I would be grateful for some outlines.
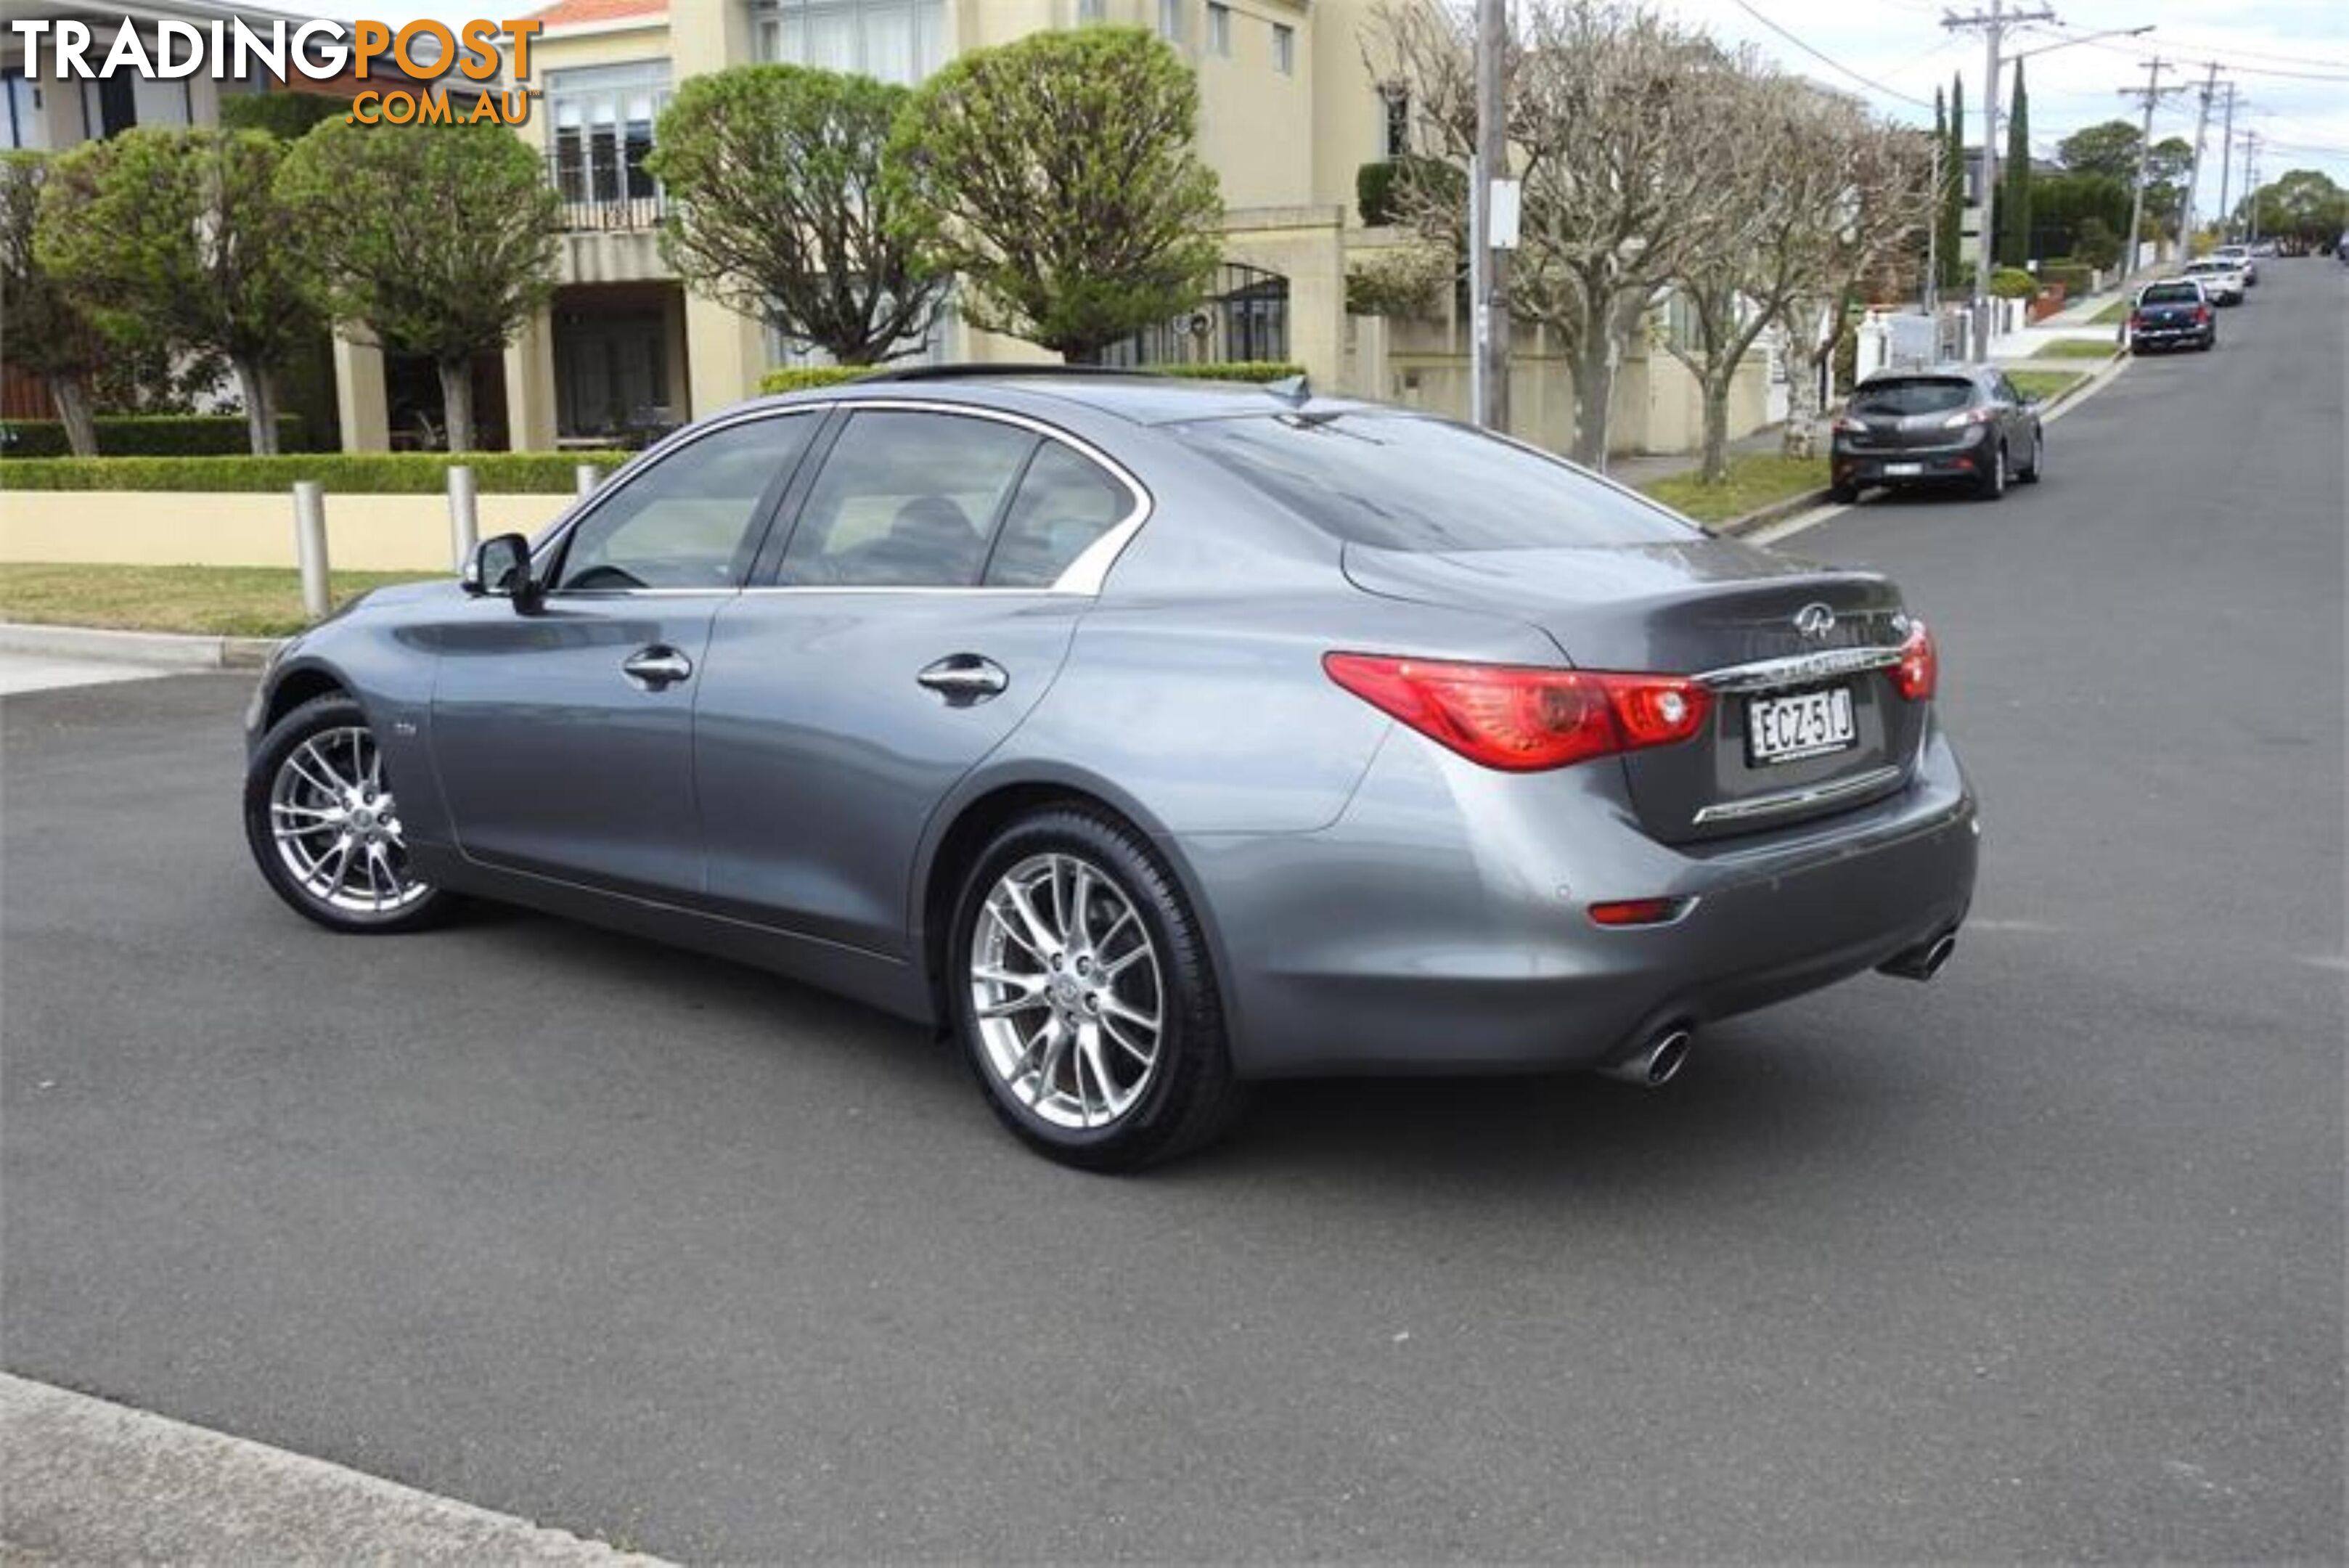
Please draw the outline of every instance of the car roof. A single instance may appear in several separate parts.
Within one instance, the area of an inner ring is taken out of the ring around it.
[[[1943,361],[1928,366],[1886,367],[1871,372],[1857,384],[1862,387],[1884,381],[1926,379],[1961,379],[1976,383],[1996,370],[1997,367],[1954,361]]]
[[[1309,410],[1325,414],[1363,410],[1393,411],[1383,405],[1316,393],[1304,377],[1263,384],[1192,379],[1154,371],[1043,365],[949,365],[881,371],[874,375],[770,400],[777,404],[861,400],[948,401],[1044,414],[1056,403],[1072,404],[1146,425]]]

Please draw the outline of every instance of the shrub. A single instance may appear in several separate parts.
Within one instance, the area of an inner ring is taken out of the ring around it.
[[[761,394],[779,394],[832,386],[853,380],[873,373],[878,368],[870,366],[809,366],[777,369],[768,371],[760,379],[757,389]]]
[[[2039,292],[2039,280],[2025,269],[2002,266],[1993,272],[1989,292],[1993,297],[2026,299]]]
[[[248,424],[243,415],[202,415],[98,416],[95,422],[100,455],[193,456],[244,453],[249,446]],[[16,459],[67,456],[70,450],[62,422],[51,420],[10,420],[0,423],[0,458]],[[279,442],[282,449],[297,449],[305,433],[298,415],[282,413],[278,417]]]
[[[626,452],[593,451],[574,452],[383,452],[213,456],[169,456],[19,459],[0,463],[0,490],[84,491],[274,492],[289,490],[296,481],[316,481],[331,494],[439,493],[446,490],[446,470],[459,462],[473,468],[479,491],[487,493],[567,494],[575,488],[574,466],[585,462],[607,473],[628,459]]]
[[[2062,286],[2067,297],[2077,298],[2092,291],[2095,269],[2086,262],[2067,259],[2042,263],[2039,274],[2040,282],[2050,287]]]
[[[1143,368],[1153,372],[1181,379],[1266,384],[1306,374],[1304,367],[1297,363],[1282,361],[1228,361],[1152,366]]]
[[[1411,199],[1422,191],[1441,203],[1464,203],[1468,193],[1464,171],[1441,160],[1413,154],[1360,165],[1357,173],[1356,203],[1361,223],[1370,227],[1409,222]]]

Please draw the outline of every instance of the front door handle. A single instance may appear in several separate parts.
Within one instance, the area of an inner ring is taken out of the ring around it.
[[[689,677],[693,668],[691,661],[680,651],[666,645],[656,644],[637,650],[623,662],[622,670],[630,680],[645,690],[657,691]]]
[[[918,683],[947,697],[950,704],[961,705],[990,699],[1009,689],[1009,674],[994,661],[977,655],[958,654],[944,658],[924,668],[916,676]]]

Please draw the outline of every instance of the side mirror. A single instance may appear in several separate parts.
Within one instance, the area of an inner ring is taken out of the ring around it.
[[[537,586],[532,579],[528,540],[520,534],[506,534],[480,542],[466,566],[461,579],[465,592],[473,597],[503,597],[515,600],[517,608],[528,608],[537,598]]]

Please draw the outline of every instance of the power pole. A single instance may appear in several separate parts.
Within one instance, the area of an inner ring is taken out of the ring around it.
[[[2205,83],[2199,90],[2199,109],[2189,177],[2181,201],[2178,241],[2179,262],[2181,265],[2192,259],[2191,244],[2195,200],[2210,108],[2216,95],[2218,63],[2209,62]]]
[[[2138,265],[2153,116],[2156,105],[2161,98],[2185,89],[2182,85],[2163,86],[2158,83],[2159,74],[2169,67],[2157,57],[2147,63],[2147,81],[2146,88],[2117,89],[2124,96],[2135,96],[2142,98],[2143,115],[2130,223],[2123,270],[2124,282],[2135,275]]]
[[[2257,131],[2247,130],[2243,134],[2246,197],[2249,204],[2248,241],[2255,242],[2260,238],[2259,228],[2260,213],[2258,202],[2257,153],[2261,138]]]
[[[2221,186],[2219,217],[2224,237],[2231,237],[2232,211],[2230,200],[2230,192],[2231,152],[2234,141],[2232,120],[2237,97],[2237,85],[2230,81],[2226,86],[2226,104],[2221,130]]]
[[[1507,21],[1506,0],[1477,0],[1475,63],[1478,142],[1472,182],[1473,267],[1472,345],[1475,350],[1474,419],[1478,425],[1506,431],[1509,425],[1508,366],[1510,329],[1506,286],[1507,252],[1494,244],[1493,185],[1509,177],[1504,71]]]
[[[2031,21],[2054,20],[2054,12],[2043,6],[2033,12],[2005,11],[2003,0],[1989,0],[1989,10],[1964,16],[1946,13],[1941,25],[1951,30],[1979,28],[1985,38],[1984,134],[1981,161],[1981,217],[1973,300],[1972,358],[1979,362],[1986,359],[1990,315],[1988,292],[1993,266],[2001,53],[2006,29]]]

